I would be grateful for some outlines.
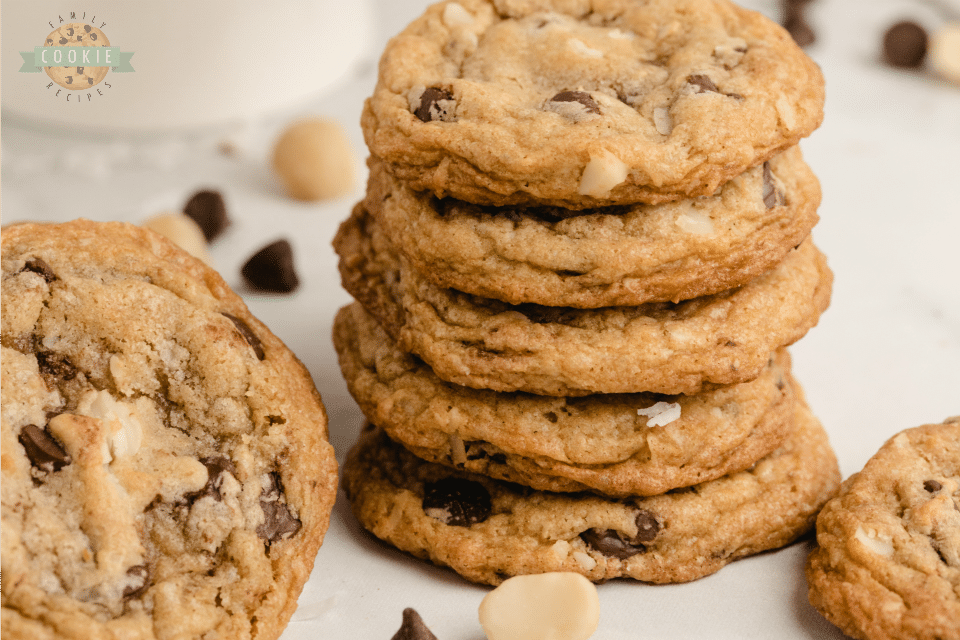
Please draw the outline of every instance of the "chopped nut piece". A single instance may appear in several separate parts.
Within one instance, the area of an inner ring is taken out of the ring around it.
[[[608,195],[612,189],[626,180],[629,172],[629,166],[604,148],[596,152],[591,152],[590,160],[582,173],[578,193],[595,197],[602,197]]]

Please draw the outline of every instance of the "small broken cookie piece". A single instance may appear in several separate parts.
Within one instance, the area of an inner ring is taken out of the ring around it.
[[[535,638],[549,638],[553,640],[586,640],[595,632],[599,621],[600,605],[596,587],[582,575],[570,572],[551,572],[542,574],[517,576],[508,579],[484,597],[479,608],[479,619],[488,640],[527,640]]]

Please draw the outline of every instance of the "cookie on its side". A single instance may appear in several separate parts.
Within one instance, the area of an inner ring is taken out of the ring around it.
[[[340,310],[334,323],[334,340],[347,386],[368,419],[422,459],[544,490],[568,492],[590,490],[611,496],[652,495],[714,479],[748,467],[780,445],[791,429],[794,399],[787,350],[779,350],[756,380],[692,396],[664,396],[653,394],[594,395],[581,398],[564,398],[466,388],[440,380],[422,361],[402,351],[356,302]],[[680,414],[668,422],[637,413],[661,403],[673,405]]]
[[[391,172],[417,189],[481,204],[545,204],[574,209],[621,203],[658,202],[712,194],[718,186],[796,143],[819,126],[823,116],[824,86],[821,72],[784,29],[759,13],[744,10],[725,0],[535,0],[460,0],[436,3],[388,43],[380,61],[378,83],[362,114],[362,128],[371,153],[386,162]]]
[[[801,338],[815,324],[829,303],[832,276],[825,259],[808,238],[772,269],[740,288],[675,304],[663,302],[631,307],[584,309],[508,304],[435,286],[405,264],[379,226],[360,204],[339,230],[333,244],[340,256],[340,271],[343,285],[399,343],[400,347],[422,357],[440,378],[460,385],[503,391],[523,391],[545,395],[574,396],[602,393],[654,392],[668,394],[692,394],[722,384],[734,384],[754,379],[766,366],[770,353]]]
[[[864,640],[925,639],[960,640],[960,416],[942,423],[905,430],[887,441],[862,470],[845,481],[838,496],[827,504],[817,519],[817,547],[811,554],[806,567],[810,602],[830,621],[848,635]]]
[[[542,492],[422,461],[390,440],[380,428],[369,427],[349,454],[343,470],[344,486],[356,517],[374,535],[411,554],[455,570],[468,580],[495,585],[514,575],[560,571],[575,571],[596,582],[618,577],[661,583],[689,581],[714,573],[733,560],[790,543],[812,527],[816,513],[836,491],[840,478],[836,460],[822,428],[802,401],[795,405],[793,432],[783,445],[749,469],[681,491],[645,498],[606,499],[595,495]]]
[[[80,220],[60,225],[25,224],[4,228],[2,239],[2,574],[2,628],[4,637],[43,638],[278,637],[291,616],[325,534],[336,491],[337,472],[322,402],[305,368],[274,334],[255,318],[216,272],[153,232],[129,225]]]
[[[640,204],[573,211],[550,207],[484,207],[448,198],[441,201],[427,193],[415,192],[387,172],[382,163],[373,159],[365,205],[398,249],[421,274],[437,285],[514,304],[526,303],[583,308],[635,305],[653,301],[678,301],[712,294],[739,286],[768,270],[807,237],[819,218],[820,186],[796,146],[724,184],[716,194],[657,205]]]

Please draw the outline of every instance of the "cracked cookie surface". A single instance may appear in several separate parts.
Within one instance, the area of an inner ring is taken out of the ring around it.
[[[306,369],[282,343],[252,315],[217,273],[155,233],[129,225],[80,220],[60,225],[22,224],[3,229],[2,408],[2,571],[4,576],[2,626],[4,637],[93,639],[276,638],[287,624],[328,525],[336,489],[336,469],[323,405]]]
[[[839,495],[825,506],[817,521],[817,547],[811,554],[806,567],[810,601],[826,618],[851,637],[867,640],[924,639],[957,640],[960,636],[960,416],[938,425],[928,425],[903,431],[887,441],[859,472],[844,481]]]
[[[369,427],[349,454],[344,466],[344,486],[356,517],[372,534],[415,556],[455,570],[468,580],[495,585],[514,575],[560,571],[577,572],[596,582],[620,576],[653,583],[686,582],[714,573],[732,560],[788,544],[812,527],[817,511],[836,491],[840,479],[836,460],[822,428],[802,401],[795,406],[793,431],[783,445],[748,469],[685,490],[644,498],[607,499],[591,494],[558,494],[530,489],[420,460],[390,440],[380,428]]]
[[[590,308],[683,300],[711,294],[741,285],[772,267],[805,238],[816,223],[820,194],[819,182],[803,161],[796,146],[724,184],[717,194],[656,205],[630,205],[573,211],[550,207],[486,207],[416,192],[389,174],[380,162],[373,160],[365,205],[412,266],[437,285],[507,302]]]
[[[772,352],[799,339],[814,325],[828,305],[833,278],[824,257],[808,238],[771,270],[736,289],[675,304],[663,302],[630,307],[579,309],[533,305],[514,305],[438,287],[405,264],[381,229],[360,204],[341,226],[334,241],[344,288],[374,316],[403,349],[417,354],[444,380],[475,388],[565,396],[611,393],[654,392],[668,394],[692,394],[719,384],[732,384],[752,380],[763,370]]]
[[[368,419],[422,459],[543,490],[571,492],[589,490],[608,495],[654,495],[716,478],[748,467],[781,444],[791,429],[794,398],[787,350],[780,350],[756,380],[692,396],[664,396],[653,394],[596,395],[579,398],[563,398],[473,389],[441,381],[421,360],[398,349],[395,343],[356,302],[338,312],[334,327],[334,340],[347,386]],[[651,417],[651,407],[678,412],[672,419]]]
[[[461,0],[434,4],[387,45],[380,62],[378,84],[365,105],[361,123],[371,154],[385,161],[394,175],[411,183],[412,188],[481,204],[549,204],[572,209],[616,203],[658,202],[713,193],[718,186],[810,134],[823,120],[823,74],[781,27],[765,17],[720,0]]]

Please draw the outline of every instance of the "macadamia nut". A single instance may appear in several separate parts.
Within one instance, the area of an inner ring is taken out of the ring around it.
[[[599,600],[596,588],[592,583],[580,574],[571,572],[555,572],[535,575],[516,576],[507,580],[485,596],[479,608],[480,622],[489,640],[587,640],[595,631],[599,621]]]
[[[354,178],[354,162],[351,146],[342,127],[336,122],[315,118],[294,123],[283,132],[276,143],[273,154],[273,166],[290,196],[297,199],[311,201],[336,198],[347,194],[352,190]]]
[[[181,213],[168,212],[159,214],[145,221],[141,226],[156,232],[170,240],[195,257],[212,266],[212,261],[207,249],[207,243],[203,232],[198,224],[191,218]]]

